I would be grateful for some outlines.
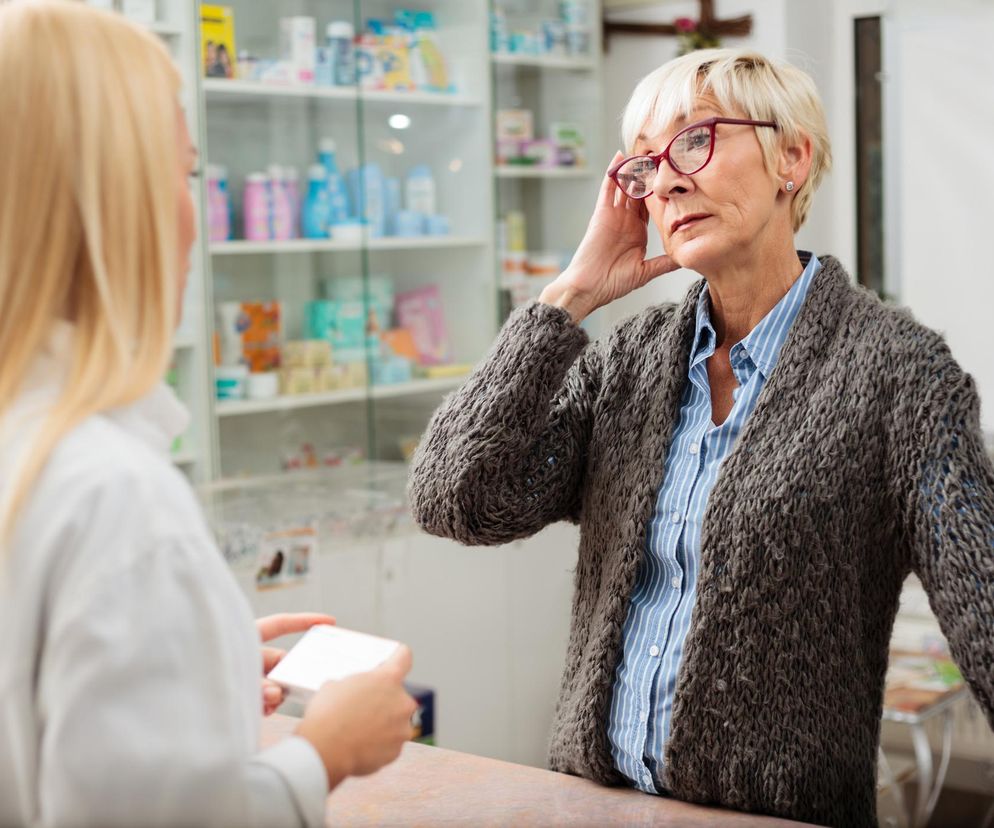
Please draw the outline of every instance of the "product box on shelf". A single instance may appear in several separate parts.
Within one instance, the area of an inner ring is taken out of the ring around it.
[[[281,337],[281,306],[279,302],[222,302],[217,309],[216,331],[219,351],[218,364],[225,366],[245,365],[253,372],[273,371],[279,368],[281,355],[280,341]]]
[[[530,110],[522,109],[503,109],[496,112],[496,141],[513,141],[520,142],[532,140],[534,136],[534,116]]]
[[[408,693],[417,703],[418,707],[412,719],[414,730],[413,741],[423,744],[430,745],[436,745],[434,722],[435,724],[435,690],[424,686],[405,683],[405,688]]]
[[[234,13],[230,6],[201,4],[202,62],[204,76],[210,78],[224,78],[231,79],[236,77],[237,71]]]
[[[280,26],[282,59],[288,66],[291,83],[313,84],[315,79],[316,43],[316,22],[313,17],[295,16],[281,19]]]
[[[450,359],[448,334],[441,295],[438,285],[430,284],[397,295],[395,309],[398,325],[409,330],[417,347],[419,362],[423,365],[435,365],[447,363]]]
[[[306,309],[306,334],[308,338],[323,339],[330,342],[338,360],[338,351],[343,350],[373,348],[379,345],[379,332],[389,325],[390,308],[371,303],[367,308],[364,302],[357,300],[316,300],[308,303]]]

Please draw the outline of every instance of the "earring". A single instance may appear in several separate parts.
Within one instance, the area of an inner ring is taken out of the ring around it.
[[[785,185],[785,188],[787,192],[791,192],[795,189],[795,185],[793,181],[787,181]]]

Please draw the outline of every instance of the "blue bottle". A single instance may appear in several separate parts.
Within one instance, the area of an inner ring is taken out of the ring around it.
[[[308,191],[304,204],[302,214],[302,228],[304,237],[313,239],[327,238],[329,234],[331,207],[327,184],[327,174],[323,165],[314,165],[309,168],[308,179]]]
[[[345,223],[351,216],[348,192],[346,186],[345,181],[338,168],[336,155],[337,147],[336,143],[333,139],[325,138],[320,143],[318,159],[320,164],[326,169],[326,184],[330,205],[330,225],[337,225]]]
[[[227,167],[219,165],[219,188],[224,197],[229,217],[228,227],[229,226],[228,240],[235,240],[235,231],[234,206],[229,187]]]
[[[386,191],[385,178],[379,164],[368,163],[357,169],[350,171],[348,175],[349,185],[353,198],[358,207],[357,211],[361,222],[368,227],[371,238],[379,238],[385,236],[386,226]]]

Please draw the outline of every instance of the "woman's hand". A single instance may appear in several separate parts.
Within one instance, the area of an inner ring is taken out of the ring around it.
[[[267,616],[257,619],[256,623],[261,642],[267,642],[285,635],[305,631],[316,625],[335,625],[335,619],[328,615],[313,613],[287,613]],[[287,655],[285,650],[269,647],[262,647],[263,665],[262,694],[263,714],[268,717],[282,704],[285,694],[283,688],[264,677]]]
[[[403,680],[411,668],[412,658],[408,647],[401,645],[386,662],[375,670],[324,684],[310,702],[296,733],[314,746],[325,766],[330,788],[335,788],[346,776],[370,774],[397,758],[405,742],[411,739],[413,732],[411,719],[418,705],[404,690]]]
[[[666,254],[646,260],[648,213],[644,202],[627,197],[610,177],[605,175],[595,208],[584,237],[566,270],[541,293],[540,301],[567,309],[576,324],[595,310],[643,286],[653,279],[679,267]],[[622,160],[623,156],[619,151],[612,160],[611,166]]]

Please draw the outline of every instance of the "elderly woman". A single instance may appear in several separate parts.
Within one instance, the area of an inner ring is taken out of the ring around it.
[[[793,238],[831,161],[823,112],[810,77],[794,67],[745,51],[695,51],[658,69],[639,82],[623,117],[624,143],[632,157],[612,162],[584,239],[569,266],[534,304],[513,313],[474,376],[436,412],[412,468],[411,493],[415,515],[427,531],[473,544],[503,544],[565,518],[581,524],[571,634],[550,748],[552,769],[680,798],[832,825],[875,826],[874,774],[888,645],[902,584],[910,571],[920,576],[957,662],[990,721],[994,720],[994,471],[982,445],[974,384],[953,359],[941,337],[856,286],[836,259],[794,250]],[[588,314],[678,266],[704,275],[680,304],[651,307],[592,345],[578,323]],[[648,219],[657,228],[668,255],[645,261]]]

